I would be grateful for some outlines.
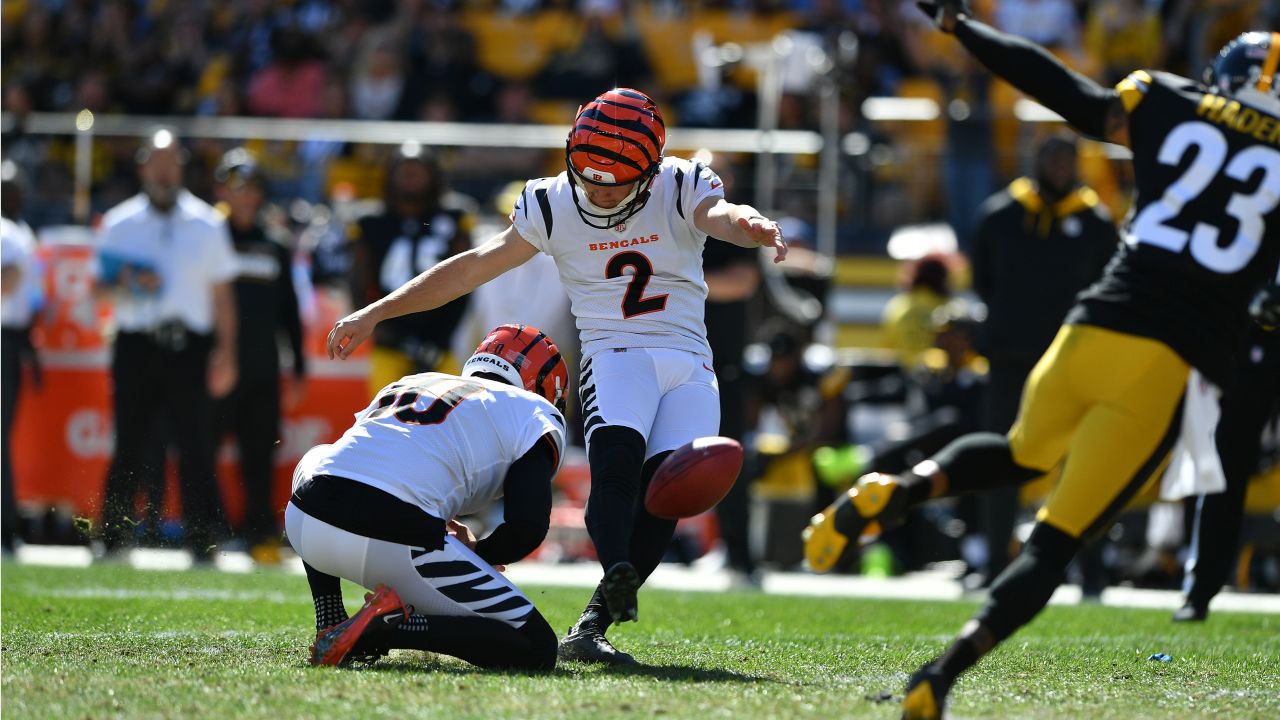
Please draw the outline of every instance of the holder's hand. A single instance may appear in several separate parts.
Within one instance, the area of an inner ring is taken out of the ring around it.
[[[447,533],[453,536],[469,549],[474,552],[477,540],[469,528],[463,523],[455,519],[447,521]]]

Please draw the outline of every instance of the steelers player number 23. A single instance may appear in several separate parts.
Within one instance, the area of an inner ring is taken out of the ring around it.
[[[1220,130],[1205,122],[1189,121],[1178,125],[1167,135],[1156,158],[1162,165],[1179,166],[1190,153],[1193,157],[1187,168],[1165,191],[1161,199],[1150,202],[1133,221],[1130,241],[1151,244],[1179,254],[1189,245],[1192,257],[1207,269],[1224,274],[1236,273],[1246,267],[1259,249],[1265,226],[1263,218],[1280,203],[1280,152],[1266,146],[1254,145],[1241,150],[1228,160],[1228,142]],[[1236,236],[1227,244],[1219,245],[1219,229],[1211,224],[1199,221],[1190,232],[1169,225],[1183,210],[1184,206],[1201,194],[1222,170],[1228,177],[1247,184],[1260,169],[1263,175],[1253,192],[1233,194],[1223,210],[1238,222]]]
[[[636,251],[626,251],[613,256],[609,261],[606,268],[606,278],[611,279],[623,277],[625,268],[631,267],[634,273],[628,285],[621,304],[623,318],[629,318],[666,309],[667,294],[644,297],[644,292],[653,274],[652,264],[644,254]]]
[[[380,418],[391,414],[402,423],[414,425],[432,425],[442,423],[454,408],[469,396],[483,392],[485,388],[478,383],[452,378],[438,378],[425,384],[416,386],[394,385],[386,389],[377,399],[377,406],[369,418]],[[426,399],[432,402],[422,409],[421,395],[430,392]]]

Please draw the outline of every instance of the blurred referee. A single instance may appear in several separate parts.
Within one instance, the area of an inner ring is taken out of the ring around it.
[[[298,302],[291,272],[291,253],[284,243],[284,229],[264,223],[259,213],[264,199],[263,179],[253,156],[242,147],[226,152],[214,174],[219,207],[225,210],[236,257],[237,273],[234,286],[238,314],[238,381],[229,393],[215,403],[215,441],[234,433],[238,447],[245,498],[245,515],[240,533],[249,545],[252,557],[260,563],[279,563],[279,532],[274,510],[284,502],[272,504],[271,492],[276,442],[280,434],[281,388],[278,337],[286,336],[293,354],[293,380],[286,385],[285,408],[290,410],[301,401],[306,370]]]
[[[212,559],[212,543],[222,530],[222,508],[214,476],[212,396],[225,395],[235,383],[237,370],[235,301],[230,280],[235,278],[235,259],[224,218],[182,187],[185,154],[172,130],[160,129],[144,141],[137,157],[143,192],[108,211],[102,223],[98,251],[98,290],[114,301],[116,330],[111,369],[114,388],[115,453],[107,475],[100,537],[108,554],[121,550],[134,523],[135,499],[141,479],[163,473],[164,444],[171,439],[177,446],[186,543],[199,563]]]

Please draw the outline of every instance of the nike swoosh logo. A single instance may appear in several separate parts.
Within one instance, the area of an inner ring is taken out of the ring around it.
[[[703,363],[702,366],[709,371],[713,372],[714,373],[715,372],[713,368],[709,367],[706,363]]]

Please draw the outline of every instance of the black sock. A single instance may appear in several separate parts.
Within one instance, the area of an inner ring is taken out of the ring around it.
[[[606,632],[613,622],[612,618],[605,603],[602,585],[598,585],[576,624],[577,628],[588,627],[596,629],[602,634]]]
[[[555,668],[557,637],[536,609],[519,629],[502,621],[484,617],[468,616],[413,615],[396,625],[372,624],[374,635],[371,639],[382,648],[420,650],[453,656],[483,668],[500,668],[530,670],[549,670]]]
[[[304,562],[304,567],[312,594],[315,611],[316,629],[322,630],[342,622],[348,619],[348,614],[343,603],[340,578],[321,572]]]
[[[428,630],[429,626],[427,616],[423,615],[413,614],[401,621],[398,626],[399,629],[408,632],[424,632]]]
[[[975,664],[993,645],[990,632],[979,623],[971,621],[961,634],[943,654],[930,663],[943,677],[948,686],[962,673]]]
[[[953,496],[985,491],[1001,487],[1020,485],[1042,475],[1044,471],[1023,466],[1014,461],[1007,436],[992,433],[972,433],[953,441],[931,458],[945,476],[945,485],[937,488],[933,479],[911,472],[903,473],[899,478],[899,484],[907,493],[908,506],[915,506],[937,496]]]
[[[650,576],[660,563],[669,548],[678,521],[655,517],[645,509],[643,500],[653,476],[660,465],[672,452],[668,451],[656,455],[645,462],[642,470],[639,494],[635,504],[633,526],[629,549],[630,559],[638,573],[642,583]]]
[[[999,643],[1030,621],[1043,609],[1064,577],[1067,566],[1081,548],[1081,541],[1044,522],[1037,522],[1026,544],[1005,570],[993,581],[987,601],[975,618],[989,633],[991,644]]]
[[[601,565],[606,570],[618,563],[629,560],[628,545],[631,538],[635,504],[639,487],[645,447],[644,438],[630,427],[608,426],[596,429],[590,440],[589,457],[592,478],[585,519],[587,527]]]
[[[641,472],[641,481],[638,495],[634,505],[634,514],[630,540],[628,544],[628,555],[642,582],[656,569],[670,544],[677,521],[658,518],[644,510],[643,498],[653,474],[670,452],[663,452],[645,462]],[[602,585],[598,585],[576,624],[577,627],[591,627],[604,634],[614,622],[608,610],[604,598]]]
[[[339,624],[347,620],[349,616],[345,608],[341,594],[331,594],[312,598],[315,608],[315,618],[317,632]]]
[[[906,493],[907,507],[913,507],[923,503],[930,499],[932,491],[932,483],[929,479],[908,470],[898,476],[899,487]]]

